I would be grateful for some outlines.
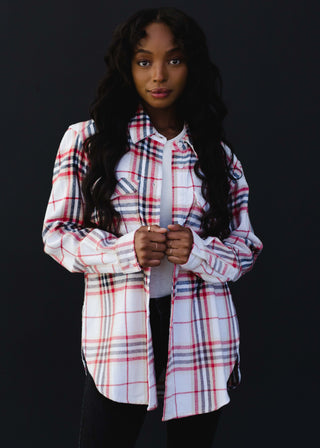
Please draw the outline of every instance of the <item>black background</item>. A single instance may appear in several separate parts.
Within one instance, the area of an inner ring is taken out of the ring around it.
[[[221,70],[224,82],[224,97],[230,111],[226,124],[227,135],[243,165],[251,188],[250,212],[253,225],[265,248],[253,271],[231,287],[241,327],[242,384],[231,396],[231,404],[226,405],[215,447],[233,447],[308,446],[316,444],[319,338],[318,334],[319,296],[317,288],[319,257],[318,206],[319,146],[317,113],[319,105],[319,58],[316,32],[318,25],[316,1],[232,0],[206,2],[198,0],[170,2],[195,18],[206,33],[212,57]],[[2,133],[1,268],[2,273],[1,316],[1,423],[0,444],[5,447],[76,447],[77,442],[84,375],[80,358],[80,325],[84,278],[79,274],[70,274],[43,253],[41,237],[42,223],[50,190],[53,163],[60,140],[69,124],[88,119],[88,106],[93,98],[97,83],[104,71],[103,57],[115,26],[139,8],[169,4],[151,1],[50,1],[3,1],[1,7],[3,103]],[[149,414],[138,444],[138,448],[164,446],[158,411]]]

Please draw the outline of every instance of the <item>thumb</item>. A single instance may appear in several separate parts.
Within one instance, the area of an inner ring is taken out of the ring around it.
[[[152,232],[165,233],[167,232],[167,229],[165,228],[163,228],[157,225],[153,225],[152,224],[151,229]]]

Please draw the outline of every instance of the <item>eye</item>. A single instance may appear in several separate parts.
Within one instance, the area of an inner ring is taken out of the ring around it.
[[[150,65],[150,62],[146,60],[139,60],[141,61],[137,61],[137,64],[141,67],[146,67]]]
[[[182,59],[180,58],[173,58],[168,62],[172,65],[178,65],[182,63]]]

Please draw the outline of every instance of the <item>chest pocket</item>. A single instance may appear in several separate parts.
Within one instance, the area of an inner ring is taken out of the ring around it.
[[[193,195],[192,204],[186,220],[184,225],[188,226],[192,228],[196,231],[199,231],[201,227],[201,220],[204,213],[209,207],[208,203],[203,197],[201,191],[201,185],[195,185],[193,189]]]
[[[203,197],[201,190],[201,185],[197,186],[195,186],[194,191],[194,205],[200,208],[202,212],[205,211],[209,208],[209,204],[208,203]]]
[[[119,179],[114,191],[111,197],[112,202],[115,208],[115,210],[119,212],[121,216],[120,233],[124,234],[134,230],[141,226],[141,222],[139,212],[139,194],[138,196],[139,183],[137,179],[133,178],[125,178],[123,177]]]

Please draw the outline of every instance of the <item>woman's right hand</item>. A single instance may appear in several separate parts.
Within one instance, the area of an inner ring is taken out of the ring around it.
[[[166,234],[167,230],[166,228],[162,228],[156,225],[149,226],[142,226],[135,232],[134,241],[134,246],[137,258],[140,265],[142,268],[159,266],[162,259],[165,255],[166,247]]]

